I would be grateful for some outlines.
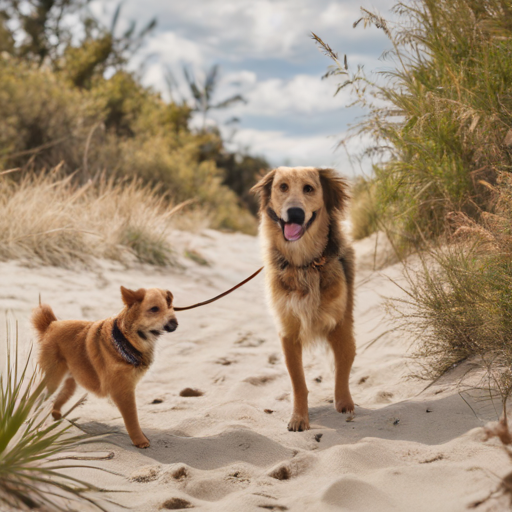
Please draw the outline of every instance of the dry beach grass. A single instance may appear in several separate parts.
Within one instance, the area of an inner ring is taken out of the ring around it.
[[[94,258],[107,258],[127,263],[134,260],[161,266],[169,265],[172,260],[172,248],[168,236],[172,225],[176,225],[175,214],[191,202],[173,205],[150,186],[141,184],[137,179],[119,182],[101,177],[79,188],[71,177],[61,177],[58,168],[47,174],[27,174],[18,182],[0,177],[0,260],[19,259],[27,262],[68,267],[76,263],[91,264]],[[203,225],[208,222],[208,215],[203,214]]]

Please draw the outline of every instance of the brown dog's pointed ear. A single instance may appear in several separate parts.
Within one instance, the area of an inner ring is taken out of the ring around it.
[[[318,169],[319,176],[323,191],[324,201],[329,212],[336,210],[342,212],[350,197],[349,192],[349,186],[347,180],[338,174],[332,169]]]
[[[276,169],[274,169],[261,178],[259,182],[250,189],[250,193],[256,194],[260,196],[260,204],[263,208],[269,203],[270,197],[273,180],[276,173]]]
[[[139,289],[135,291],[126,288],[121,285],[121,291],[122,299],[125,305],[129,307],[133,305],[134,303],[139,302],[139,303],[143,301],[146,291],[144,288]]]
[[[170,291],[166,291],[166,298],[167,304],[169,308],[172,306],[173,298],[173,296],[171,292]]]

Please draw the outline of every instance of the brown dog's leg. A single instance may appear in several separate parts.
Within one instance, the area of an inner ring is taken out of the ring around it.
[[[293,411],[292,416],[288,424],[288,431],[298,431],[309,430],[308,397],[308,391],[305,378],[302,360],[302,345],[296,337],[288,336],[282,336],[281,340],[287,368],[291,379],[293,392]]]
[[[69,400],[74,393],[76,389],[76,383],[74,378],[70,376],[66,379],[62,388],[58,394],[53,405],[52,415],[55,420],[61,419],[61,409],[64,404]]]
[[[328,336],[328,341],[334,353],[335,365],[335,407],[338,412],[351,413],[354,411],[354,403],[352,399],[349,387],[349,380],[350,372],[355,356],[356,351],[352,328],[352,318],[345,318]]]
[[[138,419],[134,390],[127,389],[120,385],[118,388],[120,391],[114,391],[111,396],[114,402],[117,406],[122,414],[127,431],[134,445],[139,448],[147,448],[150,446],[150,442],[143,433],[140,427]]]
[[[48,365],[43,365],[40,360],[40,365],[43,370],[45,376],[45,380],[46,388],[51,396],[58,388],[67,372],[68,372],[68,368],[65,361],[61,360]]]

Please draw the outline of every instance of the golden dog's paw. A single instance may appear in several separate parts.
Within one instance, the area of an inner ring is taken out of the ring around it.
[[[136,447],[142,449],[149,448],[150,446],[150,442],[144,435],[144,439],[140,441],[135,442],[135,440],[133,443]]]
[[[354,411],[354,403],[351,397],[347,397],[349,398],[339,399],[341,400],[336,400],[335,405],[336,410],[340,413],[348,413],[352,414]]]
[[[295,414],[293,414],[289,422],[287,427],[289,431],[304,431],[310,429],[309,420],[308,416],[302,416]]]
[[[61,419],[62,415],[60,411],[56,410],[52,410],[51,415],[52,413],[52,416],[56,421],[60,419]]]

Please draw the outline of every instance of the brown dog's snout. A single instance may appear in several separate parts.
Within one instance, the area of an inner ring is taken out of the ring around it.
[[[178,323],[176,319],[172,319],[164,326],[164,330],[167,332],[173,332],[177,329],[178,325]]]
[[[296,207],[292,207],[287,210],[288,221],[287,222],[301,225],[304,223],[305,217],[305,213],[303,209],[301,208]]]

